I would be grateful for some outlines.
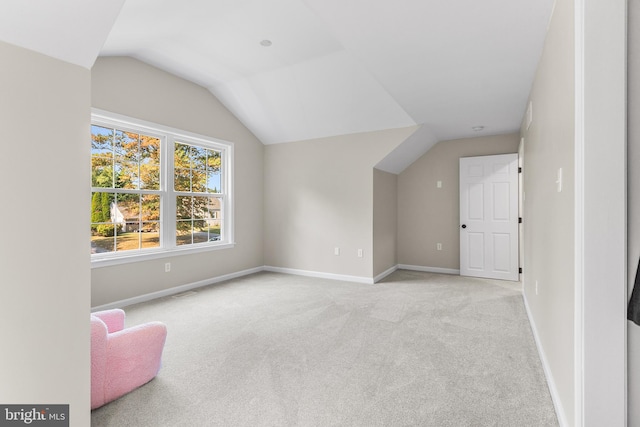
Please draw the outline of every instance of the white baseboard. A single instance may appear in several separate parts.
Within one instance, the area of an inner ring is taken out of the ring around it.
[[[144,302],[163,297],[177,294],[216,283],[264,271],[264,267],[257,267],[255,268],[249,269],[224,275],[167,289],[126,299],[103,305],[92,307],[91,312],[116,308],[120,308],[139,303]]]
[[[392,267],[381,273],[373,278],[373,282],[376,283],[377,283],[382,280],[389,275],[394,272],[399,268],[398,265],[396,265]]]
[[[398,264],[397,268],[399,269],[416,271],[436,273],[456,275],[460,275],[460,269],[451,269],[435,267],[421,266],[410,265],[402,264]]]
[[[345,275],[286,268],[267,266],[263,266],[241,271],[203,280],[150,293],[90,308],[92,312],[116,308],[122,308],[131,305],[148,301],[155,299],[177,294],[216,283],[264,271],[278,272],[280,273],[345,281],[369,284],[375,283],[373,278]],[[379,276],[379,280],[392,272],[388,270]],[[394,272],[396,267],[392,267]]]
[[[264,266],[264,270],[266,271],[303,276],[345,281],[368,284],[374,284],[374,279],[372,278],[357,276],[343,275],[328,273],[313,271],[295,269],[269,266]]]
[[[91,312],[116,308],[120,308],[135,304],[144,302],[159,298],[177,294],[216,283],[264,271],[276,272],[280,273],[352,282],[367,284],[373,284],[380,281],[398,269],[419,271],[448,274],[459,274],[459,270],[399,264],[390,268],[382,273],[373,278],[359,276],[345,275],[296,269],[268,266],[258,267],[224,275],[167,289],[109,303],[103,305],[92,307]]]
[[[549,389],[560,427],[568,427],[568,425],[565,413],[564,408],[560,399],[553,375],[550,368],[547,358],[539,337],[536,325],[531,313],[526,295],[523,291],[523,298],[526,311],[533,334],[536,345],[543,368]]]

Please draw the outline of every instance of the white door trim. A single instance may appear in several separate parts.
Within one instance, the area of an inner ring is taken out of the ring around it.
[[[625,0],[575,0],[575,221],[575,307],[574,426],[625,426],[627,422],[626,315],[627,296],[626,211],[626,42],[627,4]]]

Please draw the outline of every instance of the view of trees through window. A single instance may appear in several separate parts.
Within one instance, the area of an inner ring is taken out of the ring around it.
[[[182,246],[223,240],[222,215],[225,194],[223,190],[222,167],[223,152],[208,145],[182,141],[123,130],[113,127],[93,124],[91,128],[91,179],[92,183],[91,212],[91,252],[95,254],[155,248]],[[168,176],[163,179],[161,151],[167,151],[173,152]]]
[[[91,139],[92,188],[91,213],[92,253],[119,251],[160,246],[160,140],[156,137],[93,125]]]
[[[183,143],[176,142],[174,152],[174,190],[177,194],[176,199],[176,244],[181,245],[221,240],[221,199],[217,197],[198,195],[196,193],[215,194],[220,193],[221,185],[221,152]]]

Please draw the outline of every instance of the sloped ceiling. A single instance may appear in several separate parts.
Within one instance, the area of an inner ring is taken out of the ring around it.
[[[97,55],[134,57],[208,88],[265,144],[312,139],[330,136],[419,125],[419,129],[396,158],[410,158],[436,141],[518,131],[555,0],[399,0],[108,0],[3,0],[0,4],[0,39],[90,68]],[[267,48],[261,44],[264,39],[272,43]],[[483,125],[479,134],[471,128]],[[395,171],[403,165],[387,166]]]
[[[196,82],[208,88],[266,144],[416,125],[425,125],[438,140],[475,136],[472,126],[483,126],[485,135],[516,131],[519,127],[552,10],[553,0],[401,0],[195,0],[127,0],[102,50],[101,55],[129,55]],[[262,39],[272,41],[271,47],[261,46]]]
[[[0,40],[18,46],[86,68],[91,68],[111,29],[125,0],[1,0],[0,5]]]

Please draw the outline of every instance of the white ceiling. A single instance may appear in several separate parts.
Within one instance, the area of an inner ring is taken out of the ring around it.
[[[1,0],[0,5],[0,40],[87,68],[91,68],[103,45],[125,0]]]
[[[90,68],[98,54],[131,56],[209,88],[264,144],[302,140],[368,131],[421,125],[404,149],[415,153],[438,141],[479,135],[471,127],[484,125],[483,135],[518,131],[555,0],[125,0],[3,0],[0,5],[0,39]],[[273,45],[265,48],[259,43],[267,38]]]

